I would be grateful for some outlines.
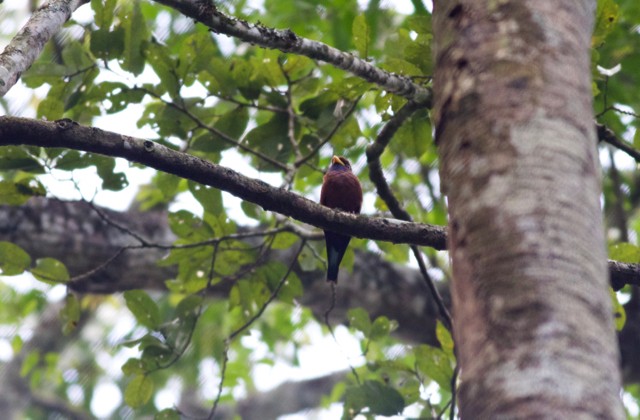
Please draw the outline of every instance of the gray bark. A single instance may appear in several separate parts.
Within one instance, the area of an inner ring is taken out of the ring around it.
[[[5,48],[0,55],[0,97],[4,96],[15,84],[23,72],[29,68],[40,54],[46,43],[62,26],[71,16],[74,11],[89,0],[51,0],[35,11],[29,20]]]
[[[440,1],[434,3],[434,23],[436,67],[434,82],[434,120],[441,161],[441,183],[449,204],[449,245],[453,271],[454,330],[460,371],[459,400],[461,417],[484,418],[542,417],[547,418],[623,418],[618,360],[607,281],[602,217],[599,205],[600,179],[592,118],[590,71],[590,38],[596,1],[548,1],[498,2],[486,0]]]

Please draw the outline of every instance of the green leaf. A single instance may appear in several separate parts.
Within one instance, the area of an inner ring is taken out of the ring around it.
[[[133,314],[138,322],[150,329],[156,329],[160,321],[160,315],[158,306],[144,291],[138,290],[131,290],[124,293],[124,297],[128,308]]]
[[[241,94],[248,100],[255,100],[259,98],[262,87],[261,77],[260,72],[262,71],[259,67],[257,70],[252,66],[250,62],[238,60],[234,60],[231,64],[230,71],[231,69],[231,75]]]
[[[14,354],[18,353],[22,350],[24,343],[22,339],[19,334],[15,334],[11,341],[11,347]]]
[[[609,258],[615,260],[622,262],[629,263],[640,263],[640,247],[629,243],[619,243],[613,245],[609,247]]]
[[[442,348],[447,351],[453,351],[454,346],[454,342],[450,332],[445,327],[440,320],[437,320],[436,331],[436,336]]]
[[[388,319],[386,316],[381,316],[376,318],[372,325],[370,334],[368,338],[375,341],[388,336],[391,332],[397,328],[397,323]]]
[[[56,259],[52,258],[44,258],[36,260],[36,266],[29,271],[39,280],[50,283],[62,283],[68,281],[70,277],[66,267],[63,263]]]
[[[151,369],[147,361],[135,358],[130,358],[122,365],[121,369],[126,376],[130,376],[135,374],[140,375],[147,373]]]
[[[238,107],[221,116],[213,125],[215,129],[227,137],[235,141],[239,140],[246,129],[249,119],[248,111],[246,107]],[[203,131],[194,138],[192,148],[195,150],[210,153],[217,153],[227,149],[233,146],[233,144],[218,134],[208,131]]]
[[[595,47],[600,46],[604,41],[607,36],[613,29],[618,19],[618,6],[614,0],[598,0],[595,25],[592,37],[592,46]]]
[[[278,234],[277,234],[272,244],[272,249],[288,249],[297,242],[298,242],[299,238],[298,236],[292,233],[288,232],[283,232]]]
[[[626,322],[626,312],[624,307],[619,301],[616,293],[613,289],[609,288],[610,292],[613,309],[614,319],[614,323],[617,331],[621,331],[624,326]]]
[[[640,149],[640,128],[636,127],[634,135],[633,144],[633,148],[638,149]]]
[[[286,163],[291,155],[292,149],[291,143],[288,136],[289,132],[288,118],[280,114],[276,114],[267,122],[255,128],[248,133],[245,138],[245,142],[255,150],[281,163]],[[281,171],[281,168],[269,163],[265,163],[262,159],[255,159],[256,169],[264,171]]]
[[[202,303],[203,299],[201,295],[189,295],[182,299],[179,303],[176,308],[176,314],[179,318],[183,318],[196,313]]]
[[[391,416],[396,415],[402,412],[405,406],[405,402],[403,397],[396,389],[392,387],[377,381],[367,380],[361,385],[347,389],[345,396],[345,412],[352,410],[357,413],[367,406],[372,414],[387,416]]]
[[[114,191],[118,191],[123,189],[129,184],[125,174],[121,172],[115,172],[115,159],[109,157],[98,155],[91,155],[91,160],[95,165],[98,174],[102,180],[102,188]]]
[[[394,137],[394,141],[392,144],[392,150],[397,153],[401,153],[405,156],[419,158],[429,150],[429,146],[432,142],[431,135],[431,128],[427,114],[422,112],[417,112],[407,121],[401,126]]]
[[[247,201],[242,201],[241,206],[241,208],[246,216],[256,220],[260,220],[263,214],[259,206],[256,205]]]
[[[205,211],[211,214],[218,215],[222,214],[224,211],[221,190],[189,180],[188,185],[189,190],[194,197],[203,207]]]
[[[159,88],[169,93],[172,99],[176,99],[180,97],[179,91],[180,93],[181,82],[178,77],[174,60],[170,56],[166,47],[162,46],[156,42],[152,42],[147,47],[146,59],[160,79],[161,82]]]
[[[84,44],[74,40],[66,44],[62,52],[62,57],[63,61],[68,68],[67,71],[71,72],[85,69],[87,67],[93,64],[92,59]]]
[[[67,73],[67,68],[63,65],[50,62],[36,62],[20,77],[27,87],[34,88],[41,86],[46,83],[54,85],[52,84],[60,83],[62,79]]]
[[[61,320],[63,324],[63,334],[67,335],[74,331],[78,324],[80,317],[80,304],[76,296],[72,293],[68,293],[65,299],[65,304],[60,313]]]
[[[355,17],[353,21],[352,28],[352,35],[354,44],[359,54],[360,58],[368,58],[368,53],[370,41],[370,33],[368,25],[365,16],[361,14]]]
[[[56,120],[62,118],[64,111],[64,103],[62,99],[56,95],[49,95],[43,101],[42,100],[38,106],[37,116],[41,118],[45,118],[49,120]]]
[[[0,242],[0,274],[7,276],[22,274],[25,270],[29,268],[31,264],[31,257],[20,247],[9,242]]]
[[[180,420],[181,418],[180,414],[174,409],[167,408],[155,414],[154,419],[155,420]]]
[[[91,0],[91,6],[94,12],[94,22],[97,26],[101,28],[108,29],[113,21],[114,13],[117,2],[117,0]]]
[[[309,247],[304,247],[300,254],[298,258],[298,263],[302,271],[313,271],[318,269],[319,263],[316,256],[313,251],[308,248]]]
[[[124,56],[121,64],[122,68],[131,72],[135,75],[139,75],[143,71],[145,62],[144,55],[144,46],[147,35],[147,29],[145,20],[142,14],[139,1],[134,1],[132,6],[126,8],[126,12],[122,17],[122,25],[125,31],[124,42]]]
[[[371,323],[369,315],[362,307],[353,308],[347,311],[347,317],[350,326],[360,331],[367,337],[368,337],[371,330]]]
[[[91,33],[90,44],[90,50],[96,57],[107,60],[120,57],[124,50],[124,44],[125,32],[122,27],[119,27],[112,31],[105,29],[99,29]]]
[[[29,179],[24,179],[17,182],[5,181],[0,181],[0,204],[15,205],[21,205],[27,202],[33,196],[46,196],[46,191],[44,187],[40,182],[33,178],[27,178]]]
[[[23,361],[20,372],[20,376],[24,378],[35,368],[40,360],[40,355],[38,351],[33,350],[29,352]]]
[[[44,169],[38,160],[32,157],[23,147],[9,146],[0,147],[0,171],[19,170],[27,172],[40,174],[44,173]]]
[[[446,390],[450,388],[451,379],[453,375],[452,356],[446,353],[444,350],[426,345],[419,345],[414,350],[417,367],[422,373],[437,383],[441,388]]]
[[[201,237],[198,233],[204,226],[203,220],[186,210],[180,210],[169,214],[169,225],[171,229],[178,237],[185,238],[192,238],[197,239]]]
[[[145,375],[136,375],[126,387],[124,399],[129,406],[133,408],[139,408],[148,402],[153,394],[154,384],[150,377]]]

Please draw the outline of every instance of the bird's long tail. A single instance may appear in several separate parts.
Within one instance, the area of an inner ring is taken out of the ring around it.
[[[327,252],[327,281],[337,282],[339,267],[351,238],[350,236],[343,235],[328,231],[325,231],[325,236]]]

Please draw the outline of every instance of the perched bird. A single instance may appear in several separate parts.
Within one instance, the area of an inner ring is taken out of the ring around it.
[[[352,170],[349,160],[341,156],[333,156],[328,171],[324,176],[320,199],[321,204],[328,207],[358,214],[360,213],[362,202],[362,190],[360,182]],[[333,282],[337,282],[338,272],[339,267],[351,238],[350,236],[337,233],[328,230],[324,230],[327,252],[328,267],[327,272],[327,280]]]

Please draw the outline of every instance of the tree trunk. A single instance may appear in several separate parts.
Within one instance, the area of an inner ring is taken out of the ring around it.
[[[599,203],[600,177],[592,112],[590,69],[590,39],[596,2],[591,0],[548,1],[440,0],[434,2],[434,26],[436,67],[434,119],[441,163],[441,183],[449,204],[449,246],[453,268],[454,329],[460,370],[459,407],[462,418],[624,418],[619,396],[620,378],[607,277],[603,230]]]

